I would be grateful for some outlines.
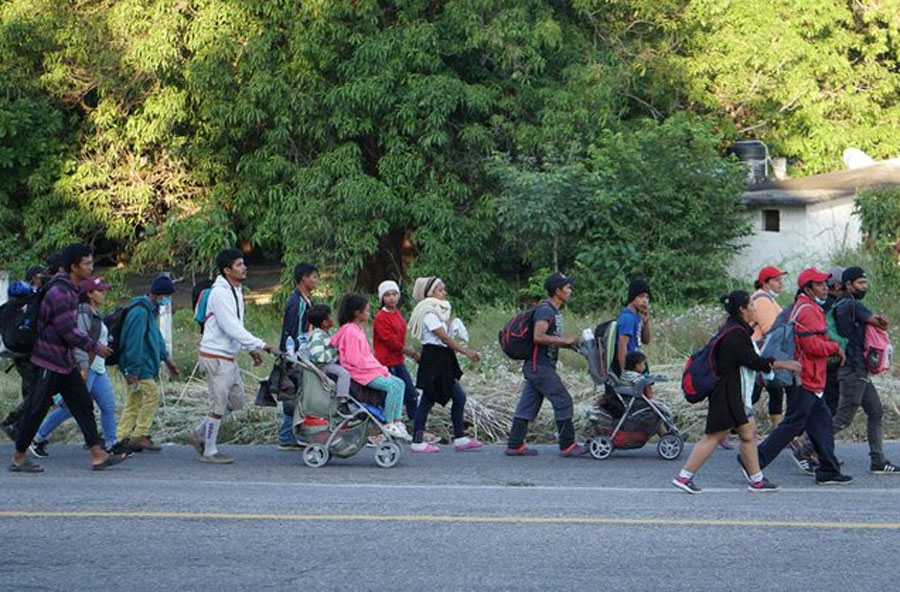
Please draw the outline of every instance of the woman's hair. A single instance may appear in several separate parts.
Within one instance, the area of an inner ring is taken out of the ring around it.
[[[634,351],[627,354],[625,358],[625,370],[630,371],[635,371],[638,365],[646,362],[646,355],[639,351]]]
[[[758,280],[755,280],[754,283],[754,288],[757,290],[762,289],[763,285],[763,283]]]
[[[353,321],[357,315],[364,310],[368,304],[367,298],[359,294],[347,294],[342,299],[339,306],[338,321],[340,326]]]
[[[750,302],[750,296],[745,290],[733,290],[730,294],[720,297],[720,301],[730,317],[740,318],[740,309],[748,306]]]
[[[311,307],[307,313],[307,317],[310,324],[317,329],[321,329],[321,325],[326,321],[331,314],[331,310],[329,306],[322,304],[316,304]]]

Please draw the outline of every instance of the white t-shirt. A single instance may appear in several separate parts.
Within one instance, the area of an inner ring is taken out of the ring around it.
[[[90,367],[96,374],[106,374],[106,368],[105,359],[96,355]],[[98,340],[102,345],[107,346],[109,333],[107,326],[101,322],[101,330],[99,340]]]
[[[433,313],[427,313],[424,317],[422,322],[423,326],[421,340],[422,345],[436,345],[442,347],[448,346],[433,332],[442,327],[447,332],[447,327],[445,323],[441,321],[437,314]]]

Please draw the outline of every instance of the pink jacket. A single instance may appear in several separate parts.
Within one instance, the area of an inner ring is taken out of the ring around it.
[[[330,340],[331,346],[338,349],[340,363],[349,373],[352,379],[361,385],[367,385],[377,378],[391,376],[387,368],[377,361],[372,352],[365,333],[361,326],[356,323],[350,322],[342,326]]]

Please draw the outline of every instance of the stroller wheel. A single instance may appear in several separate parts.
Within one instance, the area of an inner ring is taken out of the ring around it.
[[[303,451],[303,461],[308,467],[317,468],[324,466],[329,461],[330,455],[326,447],[320,444],[309,444]]]
[[[684,446],[684,442],[682,438],[675,434],[667,434],[658,441],[657,450],[660,457],[666,460],[674,460],[680,457]]]
[[[590,440],[590,444],[589,447],[591,455],[596,459],[603,460],[609,457],[612,453],[614,449],[612,441],[605,436],[598,436]]]
[[[399,462],[401,455],[401,450],[400,446],[393,442],[387,441],[377,446],[375,453],[375,461],[378,466],[382,468],[392,468]]]

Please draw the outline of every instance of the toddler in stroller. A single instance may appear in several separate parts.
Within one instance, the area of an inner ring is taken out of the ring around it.
[[[401,448],[390,431],[385,429],[385,419],[377,396],[359,400],[354,397],[352,388],[348,404],[341,409],[343,396],[339,399],[334,381],[304,357],[298,357],[292,368],[297,383],[296,400],[293,422],[298,441],[305,444],[302,456],[305,465],[315,468],[323,466],[333,457],[348,458],[353,456],[366,446],[371,429],[381,433],[382,439],[375,449],[375,461],[378,466],[388,468],[395,466],[401,458]]]
[[[667,408],[652,397],[650,388],[653,383],[667,381],[664,375],[646,375],[646,359],[641,356],[631,356],[631,370],[625,370],[620,377],[611,371],[616,339],[616,320],[599,324],[590,339],[584,339],[577,350],[587,359],[589,372],[596,387],[603,387],[605,391],[589,414],[590,422],[588,445],[591,455],[600,460],[608,458],[615,449],[633,449],[642,447],[655,434],[660,434],[657,450],[660,457],[667,460],[677,459],[683,451],[684,437],[675,424]]]

